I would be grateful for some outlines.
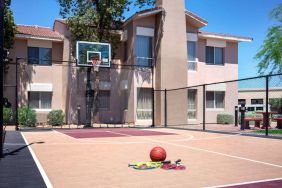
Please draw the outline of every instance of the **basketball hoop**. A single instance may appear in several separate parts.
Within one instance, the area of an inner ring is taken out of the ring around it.
[[[101,60],[97,58],[92,58],[91,61],[93,67],[95,72],[98,72],[99,70],[99,65],[101,64]]]

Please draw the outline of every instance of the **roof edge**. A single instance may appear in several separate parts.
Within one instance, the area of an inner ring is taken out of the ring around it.
[[[198,33],[199,37],[208,38],[221,39],[234,41],[241,42],[252,42],[253,40],[254,39],[250,37],[238,36],[227,34],[211,32],[199,31]]]
[[[34,39],[41,40],[56,41],[61,42],[65,40],[63,38],[59,38],[58,36],[58,38],[46,37],[31,35],[27,34],[16,34],[16,36],[14,37],[21,39]]]
[[[186,10],[185,9],[185,13],[188,17],[189,16],[199,22],[205,26],[208,24],[208,21],[202,18],[196,14],[190,11]]]

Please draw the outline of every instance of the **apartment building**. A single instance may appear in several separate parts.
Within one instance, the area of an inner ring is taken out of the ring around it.
[[[115,52],[116,55],[112,61],[113,64],[126,65],[136,65],[148,67],[153,65],[153,69],[149,68],[137,68],[130,70],[120,68],[112,69],[100,69],[99,111],[92,121],[104,123],[133,123],[137,125],[151,125],[153,116],[155,125],[160,126],[164,124],[164,96],[161,91],[153,94],[152,89],[159,90],[170,89],[235,79],[238,77],[238,43],[253,41],[248,37],[243,37],[226,34],[202,31],[201,29],[208,24],[206,20],[195,14],[185,9],[184,0],[157,0],[155,8],[137,12],[125,21],[120,32],[121,40]],[[19,95],[20,100],[19,105],[28,105],[37,111],[39,121],[46,121],[46,114],[53,109],[62,109],[66,115],[66,123],[77,123],[77,106],[81,109],[80,117],[82,124],[85,120],[85,81],[86,73],[74,65],[73,47],[67,25],[64,20],[56,19],[52,29],[35,26],[18,25],[18,33],[16,37],[14,48],[11,52],[11,58],[15,61],[16,57],[28,58],[28,61],[22,60],[20,64]],[[202,112],[199,107],[203,105],[203,101],[198,96],[202,95],[202,91],[195,89],[191,89],[186,92],[176,92],[168,96],[168,123],[186,124],[189,119],[199,123]],[[232,112],[238,98],[237,93],[238,85],[217,84],[219,85],[206,87],[206,96],[207,116],[214,120],[219,112]],[[229,98],[236,99],[234,104],[226,104]],[[8,75],[7,82],[14,82],[14,78]],[[12,94],[6,93],[10,100],[14,101]],[[91,79],[94,79],[95,73],[93,72]],[[15,71],[11,68],[9,72]]]

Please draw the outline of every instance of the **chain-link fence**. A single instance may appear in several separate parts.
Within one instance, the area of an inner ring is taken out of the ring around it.
[[[40,65],[35,65],[25,59],[18,59],[16,63],[10,63],[6,69],[4,91],[4,103],[6,107],[12,109],[12,113],[4,113],[5,124],[14,124],[18,123],[22,125],[42,127],[48,127],[62,124],[49,119],[59,119],[57,114],[48,116],[53,110],[62,110],[64,117],[62,127],[82,127],[88,123],[93,127],[151,127],[149,126],[176,128],[195,130],[203,130],[216,132],[235,133],[257,135],[268,135],[282,137],[282,74],[263,76],[237,80],[191,86],[183,88],[166,90],[157,90],[154,86],[154,76],[152,67],[141,66],[113,64],[108,68],[99,68],[99,72],[85,67],[79,67],[73,62],[54,61]],[[23,107],[27,107],[34,111],[29,114]],[[7,118],[7,114],[12,116]]]
[[[282,121],[282,77],[280,73],[276,75],[272,75],[229,81],[200,85],[177,89],[167,90],[164,91],[166,97],[164,97],[166,106],[165,126],[173,128],[178,128],[194,130],[203,130],[215,132],[234,133],[253,135],[267,135],[279,137],[282,137],[281,125]]]
[[[51,62],[45,65],[35,65],[25,59],[20,59],[15,63],[10,63],[8,71],[5,78],[4,95],[6,99],[11,105],[13,113],[11,120],[5,123],[9,124],[16,124],[17,121],[21,126],[25,126],[23,121],[28,121],[28,115],[22,115],[23,108],[27,107],[35,112],[35,121],[26,125],[28,126],[45,127],[56,126],[56,122],[50,121],[51,117],[50,112],[57,110],[62,110],[64,115],[62,127],[83,127],[89,119],[91,127],[103,127],[144,126],[148,127],[152,125],[153,109],[153,98],[154,100],[152,68],[147,66],[137,66],[114,64],[110,67],[104,68],[100,67],[96,72],[93,68],[79,67],[73,62]],[[59,119],[54,114],[55,118]],[[18,76],[17,82],[16,75]]]

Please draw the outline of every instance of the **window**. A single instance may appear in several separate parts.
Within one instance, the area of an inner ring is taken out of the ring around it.
[[[28,95],[28,99],[29,107],[35,109],[51,109],[52,96],[52,92],[29,92]]]
[[[251,99],[251,104],[263,104],[263,99]]]
[[[196,42],[187,41],[189,42],[187,42],[188,62],[188,70],[195,70],[197,69],[196,54]]]
[[[197,118],[196,113],[197,115],[197,90],[195,89],[189,89],[188,92],[188,119],[195,119]]]
[[[51,65],[52,53],[52,49],[50,48],[44,48],[32,47],[28,47],[28,63],[31,64],[47,65]]]
[[[99,109],[104,110],[109,110],[110,108],[110,91],[99,91],[98,97],[99,99]]]
[[[206,107],[209,108],[218,108],[216,109],[222,108],[220,109],[224,108],[224,104],[225,92],[221,91],[207,91],[206,94]]]
[[[246,104],[246,99],[238,99],[238,105],[245,104]]]
[[[137,36],[136,39],[135,47],[136,51],[136,60],[137,60],[136,64],[142,66],[151,66],[152,64],[152,59],[153,61],[152,54],[152,37],[142,36]]]
[[[150,88],[138,88],[137,97],[137,119],[142,120],[148,120],[152,119],[152,89]]]
[[[223,48],[214,47],[206,46],[206,62],[207,64],[222,65],[224,64],[223,59],[224,54],[223,49]]]

